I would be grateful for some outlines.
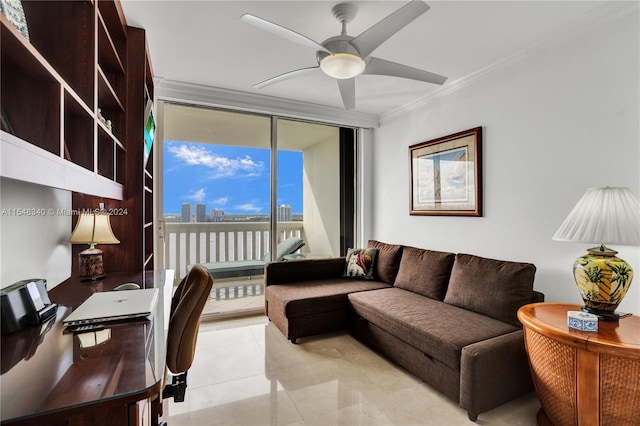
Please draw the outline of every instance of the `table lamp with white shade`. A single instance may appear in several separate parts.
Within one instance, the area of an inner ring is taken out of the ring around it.
[[[615,311],[627,292],[633,279],[633,269],[627,262],[616,256],[618,252],[604,245],[606,244],[627,245],[640,245],[640,204],[637,197],[627,188],[590,188],[578,202],[553,237],[553,240],[592,243],[599,244],[587,250],[588,253],[578,258],[574,264],[574,277],[585,304],[583,310],[597,315],[606,320],[617,321],[620,317]]]
[[[114,235],[110,225],[109,214],[99,211],[80,214],[77,223],[69,240],[71,244],[90,244],[88,248],[79,253],[79,275],[81,280],[95,280],[106,276],[103,263],[102,250],[95,248],[96,244],[117,244],[120,242]]]

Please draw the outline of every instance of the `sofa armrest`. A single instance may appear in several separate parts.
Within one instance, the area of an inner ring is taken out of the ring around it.
[[[345,265],[345,257],[331,258],[309,259],[286,261],[268,263],[265,268],[265,285],[282,284],[305,281],[335,278],[339,278],[343,276]]]
[[[544,302],[545,298],[545,294],[534,290],[533,293],[531,303],[533,303]]]
[[[518,330],[507,334],[466,346],[462,350],[460,380],[460,406],[468,411],[470,417],[494,408],[527,393],[534,389],[525,347],[523,330]]]

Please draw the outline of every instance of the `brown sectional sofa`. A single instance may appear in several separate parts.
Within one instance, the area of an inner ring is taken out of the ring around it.
[[[367,246],[377,249],[373,281],[344,277],[345,258],[314,259],[269,263],[265,269],[265,309],[270,320],[294,343],[300,338],[340,330],[348,329],[358,339],[391,359],[453,400],[468,412],[469,418],[475,422],[478,415],[533,390],[524,343],[522,327],[516,316],[519,306],[544,300],[544,295],[533,290],[535,268],[532,264],[494,260],[466,254],[456,254],[383,243],[372,239]]]

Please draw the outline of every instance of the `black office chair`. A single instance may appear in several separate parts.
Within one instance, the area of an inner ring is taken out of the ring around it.
[[[172,299],[169,326],[167,340],[167,349],[166,366],[172,376],[172,382],[165,385],[163,392],[163,399],[174,398],[174,402],[184,402],[187,385],[187,371],[191,366],[194,358],[199,327],[201,314],[208,299],[213,285],[213,279],[206,269],[201,265],[195,264],[183,279],[176,290]]]

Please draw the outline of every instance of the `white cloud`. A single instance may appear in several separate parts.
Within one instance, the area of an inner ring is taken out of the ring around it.
[[[211,201],[212,204],[220,206],[224,206],[228,203],[229,199],[228,197],[221,197],[217,199]]]
[[[259,213],[261,211],[261,207],[256,206],[255,204],[249,203],[239,205],[235,206],[235,209],[242,211],[255,213]]]
[[[171,144],[167,150],[188,165],[201,165],[212,169],[210,176],[211,179],[227,178],[243,178],[257,176],[261,175],[265,168],[263,161],[256,161],[247,155],[245,157],[231,158],[220,156],[203,146],[183,144]]]
[[[197,202],[201,202],[205,199],[206,195],[205,189],[204,188],[200,188],[191,194],[185,196],[184,198],[186,199],[193,200]]]

